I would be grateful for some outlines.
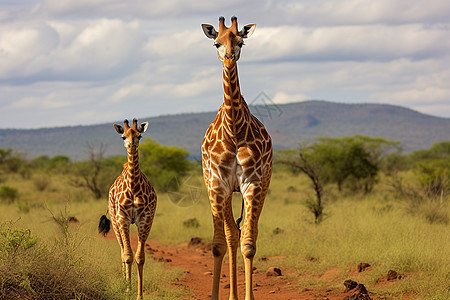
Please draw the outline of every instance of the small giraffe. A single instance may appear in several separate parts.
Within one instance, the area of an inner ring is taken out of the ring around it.
[[[150,232],[153,220],[157,202],[157,198],[156,193],[144,174],[140,171],[139,166],[138,148],[142,133],[146,131],[148,126],[148,122],[144,122],[138,127],[136,118],[131,128],[127,120],[124,121],[124,128],[118,124],[114,124],[114,128],[122,137],[124,141],[124,145],[127,150],[128,162],[124,164],[124,168],[121,174],[115,181],[111,187],[109,193],[108,211],[101,217],[99,225],[99,233],[106,235],[110,228],[110,221],[105,217],[109,211],[116,238],[121,248],[121,253],[124,275],[127,281],[127,292],[129,292],[131,285],[131,265],[133,261],[133,254],[130,243],[130,236],[129,229],[131,224],[135,223],[138,230],[138,245],[135,258],[138,269],[138,299],[142,299],[143,275],[143,268],[145,260],[145,243]]]
[[[214,232],[212,251],[214,258],[214,269],[212,295],[212,299],[218,299],[221,268],[224,256],[228,246],[229,252],[230,282],[230,299],[237,299],[236,254],[239,241],[245,264],[245,276],[246,286],[245,299],[254,299],[252,287],[252,273],[253,261],[256,251],[256,243],[258,231],[258,221],[269,186],[272,170],[272,143],[269,135],[260,121],[252,115],[240,91],[237,69],[237,64],[243,44],[243,39],[250,37],[254,30],[256,25],[252,24],[244,26],[242,30],[238,32],[237,17],[231,17],[232,25],[228,28],[224,24],[225,19],[220,16],[218,33],[212,25],[202,24],[203,31],[207,37],[215,41],[214,45],[218,51],[218,58],[223,64],[223,78],[224,100],[215,119],[207,130],[202,145],[202,162],[204,179],[207,187],[213,216]],[[239,191],[243,196],[243,204],[245,208],[245,220],[241,231],[233,219],[232,204],[232,195],[234,191]]]

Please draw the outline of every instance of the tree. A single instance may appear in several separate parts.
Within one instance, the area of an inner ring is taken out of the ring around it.
[[[445,141],[443,142],[435,143],[429,150],[420,150],[413,152],[410,156],[414,163],[414,170],[417,175],[424,192],[428,198],[442,197],[446,195],[450,188],[450,141]]]
[[[10,148],[6,149],[0,149],[0,175],[3,173],[19,173],[24,178],[29,178],[30,176],[28,162],[26,158],[26,153],[15,152]]]
[[[74,186],[79,187],[86,188],[92,192],[95,198],[95,199],[99,199],[107,192],[103,186],[104,185],[99,184],[99,176],[102,169],[102,164],[105,150],[105,146],[101,143],[97,151],[91,144],[87,143],[87,151],[89,155],[89,161],[81,162],[74,164],[75,172],[82,179],[76,178],[71,181]]]
[[[192,168],[192,163],[187,158],[189,154],[186,150],[178,147],[161,145],[155,141],[147,138],[139,146],[140,153],[139,155],[141,171],[147,176],[154,187],[163,191],[175,191],[177,190],[182,177]]]
[[[395,151],[400,151],[399,142],[390,141],[380,138],[375,138],[358,135],[354,136],[341,138],[319,138],[316,142],[311,145],[311,160],[322,167],[322,174],[324,183],[336,183],[341,192],[345,183],[354,191],[362,190],[365,192],[370,192],[377,180],[377,176],[382,160],[386,154]]]
[[[291,151],[277,152],[281,154],[281,157],[277,158],[276,162],[281,164],[286,165],[295,173],[299,171],[305,174],[311,180],[313,188],[315,192],[315,200],[308,200],[306,203],[307,208],[314,214],[315,218],[315,223],[317,224],[321,222],[323,215],[324,208],[323,205],[323,198],[324,190],[322,181],[321,170],[322,170],[321,166],[315,163],[311,159],[311,148],[306,146],[306,144],[300,144],[298,152],[298,160],[293,156]]]

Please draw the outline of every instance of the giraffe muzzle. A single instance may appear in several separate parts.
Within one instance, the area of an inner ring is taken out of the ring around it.
[[[226,60],[235,60],[236,57],[235,54],[226,54],[225,57]]]

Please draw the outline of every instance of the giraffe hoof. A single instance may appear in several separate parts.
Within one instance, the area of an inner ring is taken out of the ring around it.
[[[245,257],[250,259],[254,257],[256,252],[256,247],[254,245],[250,244],[247,244],[242,247],[242,253]]]

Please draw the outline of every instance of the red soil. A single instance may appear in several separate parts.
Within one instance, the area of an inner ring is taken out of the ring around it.
[[[148,255],[154,259],[165,262],[167,268],[175,267],[184,270],[184,276],[176,282],[172,284],[175,289],[183,286],[192,292],[184,296],[183,299],[210,299],[212,286],[213,258],[210,250],[210,246],[201,242],[196,245],[184,244],[178,247],[160,245],[156,240],[151,240],[146,242],[146,250]],[[343,284],[341,290],[317,290],[299,286],[296,277],[298,276],[293,269],[288,269],[282,268],[282,276],[266,276],[266,270],[261,270],[255,267],[254,272],[253,291],[256,299],[282,299],[286,300],[293,299],[318,299],[341,300],[346,299],[354,293],[346,292]],[[227,260],[225,257],[222,272],[220,295],[220,299],[228,299],[229,295],[229,273]],[[245,286],[243,265],[238,265],[238,291],[240,299],[244,299]],[[337,272],[335,268],[324,273],[320,279],[333,279],[333,275]],[[137,236],[132,234],[131,239],[133,250],[135,250],[137,243]],[[106,238],[115,240],[115,235],[110,233]],[[371,299],[379,299],[375,295],[370,295]]]

